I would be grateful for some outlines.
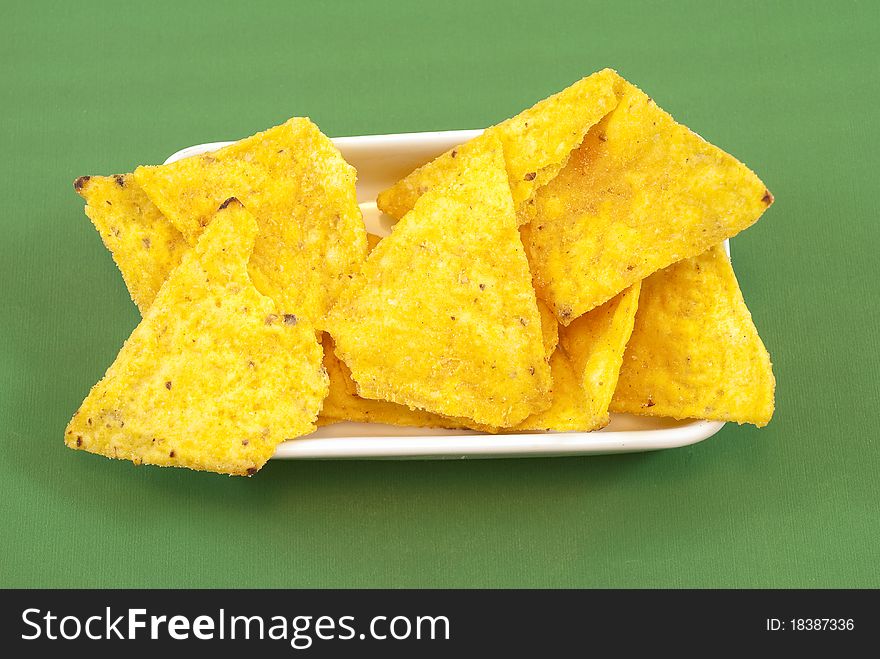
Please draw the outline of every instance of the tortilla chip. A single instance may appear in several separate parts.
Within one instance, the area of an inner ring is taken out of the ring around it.
[[[610,299],[628,286],[673,263],[698,254],[753,224],[772,202],[772,196],[755,174],[740,162],[677,123],[641,91],[621,79],[619,105],[591,131],[556,178],[538,191],[535,200],[536,216],[524,237],[539,296],[548,302],[563,325]]]
[[[610,69],[605,69],[575,83],[566,89],[541,101],[516,116],[488,129],[480,136],[462,146],[451,149],[431,162],[417,169],[391,188],[379,194],[377,203],[380,210],[398,220],[413,208],[417,199],[425,192],[452,183],[459,171],[460,157],[491,148],[496,139],[502,142],[514,204],[522,224],[530,219],[532,211],[528,203],[534,196],[536,190],[551,180],[565,164],[570,154],[581,142],[588,129],[617,105],[614,85],[619,76]]]
[[[543,343],[545,358],[548,362],[556,349],[559,340],[558,323],[555,316],[543,301],[538,300],[537,304],[540,316]]]
[[[609,422],[609,406],[617,383],[625,348],[632,333],[640,295],[640,283],[636,283],[601,306],[583,315],[566,327],[560,329],[560,343],[568,355],[573,372],[582,391],[585,401],[581,412],[588,421],[585,425],[595,428],[602,427]]]
[[[592,413],[592,399],[588,397],[565,352],[547,343],[548,333],[545,333],[545,349],[549,349],[548,359],[552,376],[552,404],[547,410],[530,415],[518,425],[505,429],[480,424],[468,419],[447,417],[419,410],[412,410],[403,405],[386,401],[366,399],[357,396],[348,367],[336,357],[334,344],[328,334],[324,338],[324,364],[330,380],[330,389],[317,425],[322,425],[322,419],[328,418],[330,423],[340,420],[380,423],[398,426],[475,430],[490,433],[530,430],[549,431],[592,431],[607,424],[607,414],[602,418]],[[554,338],[558,337],[555,331],[557,325],[555,317],[547,308],[547,316],[552,322]],[[543,329],[545,316],[543,309],[541,315]]]
[[[380,423],[399,426],[450,428],[461,428],[467,426],[447,418],[421,410],[412,410],[403,405],[386,401],[366,399],[360,397],[350,391],[353,384],[350,371],[346,365],[338,359],[332,339],[325,333],[324,340],[324,365],[329,377],[329,393],[323,404],[321,415],[348,421]]]
[[[549,362],[552,375],[552,403],[548,409],[531,415],[515,427],[506,430],[506,432],[527,431],[577,431],[588,432],[602,427],[608,423],[607,413],[604,417],[595,416],[591,410],[591,401],[573,368],[569,358],[561,346],[553,352]]]
[[[462,165],[462,174],[451,186],[429,192],[395,227],[391,235],[380,242],[330,313],[330,332],[336,342],[338,356],[349,366],[361,397],[390,401],[447,416],[470,418],[482,425],[511,426],[549,405],[550,372],[544,357],[540,319],[528,265],[517,229],[500,143],[493,148],[476,153]]]
[[[258,293],[247,275],[247,264],[258,230],[256,221],[233,199],[217,215],[194,249],[188,251],[179,267],[171,275],[101,381],[95,385],[67,427],[66,445],[110,457],[163,466],[178,466],[238,475],[252,474],[266,462],[280,442],[312,431],[327,388],[327,377],[321,366],[321,349],[307,320],[279,314],[272,300]]]
[[[432,414],[423,410],[411,410],[405,406],[387,401],[366,399],[359,397],[356,383],[352,380],[350,371],[346,365],[337,359],[337,363],[330,366],[325,365],[331,378],[331,393],[330,398],[334,398],[334,384],[345,387],[349,398],[337,397],[338,409],[349,410],[341,418],[352,421],[385,423],[391,425],[459,429],[466,428],[495,433],[497,429],[479,424],[469,419]],[[542,331],[547,359],[555,347],[558,337],[556,333],[557,323],[555,317],[547,306],[538,301]],[[328,351],[334,351],[335,359],[335,347],[329,335],[325,335],[324,347],[326,363]],[[370,251],[378,245],[382,237],[368,233],[367,238]],[[338,372],[338,377],[334,380],[334,372]]]
[[[98,176],[82,176],[74,182],[75,189],[86,201],[85,211],[100,235],[121,273],[130,295],[142,314],[146,312],[170,272],[178,265],[189,246],[180,233],[148,198],[136,183],[130,173],[108,177]]]
[[[357,386],[351,378],[350,373],[345,365],[342,363],[342,367],[346,375],[341,380],[344,384],[347,391],[351,396],[357,396]],[[368,251],[372,251],[381,240],[383,238],[374,234],[368,233],[367,235]],[[331,339],[331,349],[336,349],[332,345],[332,339],[327,335],[325,335],[325,354],[327,350],[326,341]],[[347,419],[354,421],[362,419]]]
[[[197,239],[221,202],[235,196],[254,214],[260,228],[249,269],[257,290],[274,299],[280,311],[295,313],[308,319],[322,330],[325,314],[350,276],[359,270],[367,249],[365,230],[355,193],[356,170],[347,164],[330,140],[307,118],[294,118],[283,124],[214,152],[195,156],[165,165],[136,168],[135,178],[150,198],[191,243]]]
[[[612,411],[654,416],[707,419],[766,425],[773,415],[775,381],[769,356],[759,336],[744,301],[732,268],[721,246],[715,246],[703,254],[675,264],[644,280],[633,333],[626,350],[620,376],[611,406]]]
[[[366,399],[350,393],[348,383],[352,383],[349,369],[334,354],[332,344],[325,341],[324,352],[324,363],[330,379],[330,391],[317,425],[322,425],[322,419],[330,419],[325,423],[331,423],[341,420],[380,423],[391,425],[429,428],[462,429],[476,430],[488,433],[530,431],[591,431],[607,425],[607,414],[603,419],[591,414],[591,402],[563,349],[556,349],[549,359],[552,376],[552,404],[547,410],[530,415],[518,425],[504,429],[480,424],[468,419],[447,417],[419,410],[412,410],[403,405],[386,401]]]

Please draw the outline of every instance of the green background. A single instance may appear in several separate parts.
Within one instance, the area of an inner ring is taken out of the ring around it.
[[[878,395],[878,105],[878,3],[869,2],[759,2],[740,3],[450,2],[321,3],[15,3],[4,8],[4,34],[0,44],[0,178],[4,183],[0,217],[0,586],[880,586]],[[778,381],[776,417],[765,430],[728,425],[712,439],[689,448],[623,456],[436,462],[271,462],[255,479],[240,479],[114,462],[64,448],[61,434],[68,419],[138,321],[138,314],[70,184],[76,175],[130,171],[190,144],[242,137],[296,115],[309,115],[330,136],[487,126],[605,65],[617,68],[681,121],[749,164],[775,193],[776,203],[758,224],[733,240],[734,261],[746,300],[773,358]]]

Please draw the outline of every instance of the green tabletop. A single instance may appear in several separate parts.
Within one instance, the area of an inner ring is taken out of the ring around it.
[[[390,586],[394,587],[483,586],[730,586],[880,586],[880,494],[878,288],[880,93],[878,4],[870,2],[751,2],[623,3],[583,1],[559,3],[414,2],[266,3],[13,3],[5,9],[0,54],[0,180],[4,181],[0,226],[0,586]],[[296,115],[308,115],[330,136],[488,126],[606,65],[615,67],[681,121],[754,168],[776,196],[776,202],[760,222],[732,241],[733,259],[746,300],[771,355],[778,383],[776,416],[766,429],[728,425],[712,439],[688,448],[622,456],[422,462],[271,462],[251,480],[114,462],[63,446],[63,427],[140,318],[70,183],[77,175],[128,172],[190,144],[242,137]]]

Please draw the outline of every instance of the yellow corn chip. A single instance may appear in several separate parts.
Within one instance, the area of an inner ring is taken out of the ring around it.
[[[338,406],[349,411],[343,418],[351,421],[374,422],[400,426],[434,427],[456,429],[467,428],[492,432],[498,432],[494,428],[483,426],[469,419],[443,416],[420,410],[411,410],[405,406],[395,403],[361,398],[358,394],[357,386],[351,377],[350,371],[344,363],[335,358],[335,347],[330,336],[324,335],[325,362],[329,351],[333,353],[335,363],[329,366],[325,364],[331,379],[331,397],[338,401]],[[538,301],[545,351],[548,361],[558,339],[556,318],[546,305]],[[367,238],[370,252],[378,245],[382,237],[368,233]],[[350,398],[334,397],[334,384],[344,387]],[[338,374],[334,381],[334,372]]]
[[[121,272],[132,299],[143,314],[148,309],[165,279],[180,262],[183,255],[189,246],[180,233],[148,198],[129,174],[110,176],[84,176],[77,179],[74,184],[76,190],[87,202],[85,210]]]
[[[492,433],[497,433],[501,429],[480,424],[465,418],[444,416],[416,409],[412,410],[405,406],[387,401],[366,399],[357,396],[357,386],[352,379],[349,368],[336,358],[333,344],[328,334],[324,336],[325,367],[330,377],[330,393],[324,403],[324,409],[348,421],[383,423],[387,425],[456,429],[469,429]],[[559,377],[564,379],[572,370],[564,355],[552,362],[551,357],[556,349],[558,341],[558,323],[554,314],[542,301],[538,300],[537,304],[540,316],[545,357],[549,361],[553,380],[553,406],[546,411],[532,415],[511,430],[541,430],[543,421],[555,421],[561,417],[566,424],[572,425],[577,417],[571,402],[577,401],[577,395],[582,396],[579,383],[577,392],[558,394],[554,393],[560,385],[557,381],[556,369],[566,369]],[[367,233],[367,239],[371,250],[379,243],[381,237]],[[568,378],[561,386],[565,386],[572,378]]]
[[[556,349],[549,360],[553,382],[551,406],[547,410],[530,415],[518,425],[504,429],[480,424],[468,419],[447,417],[419,410],[412,410],[403,405],[381,400],[364,399],[349,392],[350,373],[345,365],[334,356],[332,345],[328,346],[325,340],[324,364],[330,379],[330,392],[324,403],[318,426],[339,420],[380,423],[398,426],[455,429],[470,429],[489,433],[531,431],[592,431],[607,424],[607,413],[604,418],[593,415],[591,403],[564,350]],[[324,417],[331,413],[334,417]]]
[[[636,283],[601,306],[581,316],[568,326],[560,329],[560,343],[569,358],[572,370],[582,391],[585,402],[581,412],[588,421],[585,425],[597,428],[606,425],[609,420],[609,407],[617,382],[626,345],[632,333],[640,295],[640,283]]]
[[[721,246],[715,246],[703,254],[677,263],[652,275],[644,281],[633,333],[626,350],[620,376],[611,406],[612,411],[654,416],[709,419],[766,425],[773,415],[775,382],[769,356],[758,335],[729,262]]]
[[[539,296],[548,302],[563,325],[607,300],[635,282],[672,263],[699,254],[754,223],[773,200],[770,193],[756,175],[738,161],[676,122],[643,93],[621,79],[619,84],[620,104],[593,128],[556,178],[538,191],[535,200],[536,215],[524,238]]]
[[[164,466],[179,466],[239,475],[255,473],[272,455],[278,442],[310,432],[327,391],[327,377],[321,366],[321,349],[307,320],[279,314],[272,300],[258,293],[249,280],[246,265],[259,227],[239,203],[230,199],[219,212],[194,249],[189,250],[159,292],[155,300],[103,378],[91,391],[66,429],[66,445],[111,457]]]
[[[614,71],[605,69],[579,81],[562,91],[541,101],[516,116],[488,129],[480,136],[462,146],[451,149],[431,162],[417,169],[378,197],[377,204],[384,213],[398,219],[413,208],[417,199],[429,190],[446,185],[454,180],[459,170],[460,158],[473,152],[491,148],[494,140],[500,140],[503,146],[508,176],[515,207],[522,223],[530,219],[532,211],[529,203],[538,188],[552,179],[565,164],[570,154],[581,142],[588,129],[618,104],[613,87],[618,77]]]
[[[556,317],[543,301],[539,300],[537,302],[540,317],[545,358],[549,361],[557,346],[559,338],[558,327],[558,323]]]
[[[357,396],[357,386],[351,378],[350,373],[344,364],[341,364],[346,376],[340,379],[344,384],[347,391],[351,396]],[[376,246],[381,241],[382,237],[369,233],[367,235],[368,251],[372,251]],[[324,337],[325,347],[325,354],[327,349],[326,343],[329,339],[331,342],[331,349],[336,349],[332,344],[332,340],[326,333]],[[363,419],[346,419],[353,421],[359,421]],[[331,385],[332,388],[332,380]]]
[[[550,363],[553,383],[551,407],[546,410],[532,415],[511,430],[577,431],[586,432],[604,427],[609,421],[608,408],[616,383],[625,346],[632,330],[639,297],[639,283],[604,305],[584,315],[569,326],[560,330],[558,338],[561,345],[551,354]],[[555,317],[547,310],[548,315],[556,329]]]
[[[462,173],[449,187],[438,189],[422,197],[415,207],[371,253],[361,273],[344,292],[329,315],[330,332],[336,342],[338,356],[349,366],[360,396],[394,402],[448,416],[470,418],[482,425],[511,426],[549,405],[550,370],[544,358],[540,320],[528,265],[517,228],[500,145],[496,140],[495,147],[475,153],[463,164]]]
[[[249,271],[258,290],[272,298],[282,312],[293,312],[308,319],[322,329],[324,316],[348,278],[358,270],[365,257],[367,248],[365,230],[355,194],[356,173],[330,141],[308,118],[294,118],[283,124],[214,152],[195,156],[157,167],[138,167],[135,178],[150,198],[191,243],[199,236],[221,202],[235,196],[254,214],[260,229],[251,259]]]
[[[403,405],[387,401],[366,399],[360,397],[350,391],[351,375],[347,366],[336,357],[332,339],[325,333],[324,340],[324,365],[329,377],[329,393],[323,404],[321,415],[348,421],[380,423],[399,426],[450,428],[460,428],[467,426],[463,423],[421,410],[412,410]]]
[[[602,427],[608,423],[607,413],[603,416],[593,414],[592,401],[583,387],[565,351],[560,347],[555,350],[550,358],[550,365],[552,376],[552,403],[548,409],[531,415],[515,427],[505,430],[505,432],[515,432],[525,430],[556,431],[591,431]]]
[[[412,410],[403,405],[386,401],[361,398],[351,391],[355,388],[348,367],[336,357],[332,339],[326,334],[324,340],[324,364],[330,380],[330,390],[317,425],[327,425],[341,420],[380,423],[398,426],[477,430],[490,433],[505,432],[516,432],[525,430],[588,431],[604,426],[607,422],[607,414],[602,417],[593,412],[594,402],[586,393],[564,350],[556,348],[555,341],[548,357],[552,376],[552,403],[549,409],[531,415],[516,426],[505,429],[480,424],[468,419],[447,417],[419,410]],[[555,317],[547,309],[547,318],[552,320],[554,330],[557,325]],[[545,333],[545,350],[549,346]],[[545,316],[542,310],[542,327]]]

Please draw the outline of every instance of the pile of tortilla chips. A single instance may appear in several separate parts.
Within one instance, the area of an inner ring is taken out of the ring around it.
[[[398,221],[389,237],[367,236],[356,198],[356,172],[312,122],[300,117],[214,152],[111,177],[81,177],[74,184],[143,317],[105,376],[89,394],[65,431],[68,446],[134,462],[250,475],[263,466],[279,442],[309,433],[318,425],[349,421],[501,432],[598,430],[608,424],[610,412],[768,424],[773,412],[775,383],[769,357],[757,333],[721,243],[756,222],[774,198],[750,169],[673,120],[647,96],[613,71],[603,69],[427,163],[379,195],[378,208]]]

